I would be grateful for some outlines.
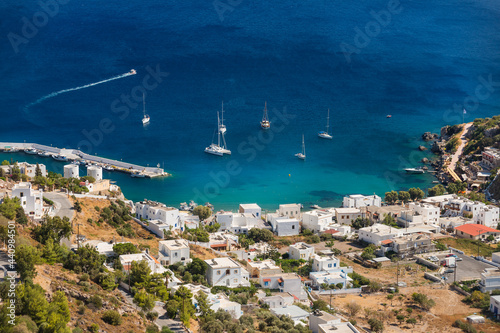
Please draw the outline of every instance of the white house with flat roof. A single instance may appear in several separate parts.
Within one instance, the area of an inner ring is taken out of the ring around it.
[[[323,256],[317,255],[319,254],[315,254],[311,256],[312,258],[312,271],[314,272],[331,270],[340,267],[340,260],[333,255]]]
[[[270,312],[279,317],[284,315],[284,316],[288,317],[293,320],[295,325],[300,324],[304,325],[303,324],[302,320],[303,320],[307,321],[309,314],[308,312],[295,305],[292,305],[284,307],[270,308]]]
[[[317,310],[310,313],[309,318],[309,329],[314,333],[360,333],[350,322],[342,322],[340,317],[330,314],[324,311]]]
[[[314,247],[311,245],[307,244],[303,242],[297,242],[297,243],[290,245],[288,253],[289,253],[289,258],[298,260],[303,259],[307,261],[311,259],[314,253]]]
[[[145,200],[145,201],[135,203],[136,219],[149,221],[149,224],[153,224],[149,229],[163,239],[163,230],[179,230],[183,231],[179,215],[179,210],[154,201]]]
[[[403,236],[404,232],[404,229],[400,229],[394,228],[384,224],[378,224],[378,223],[371,226],[359,229],[359,239],[368,243],[374,244],[378,246],[382,241],[394,238]]]
[[[438,224],[440,215],[440,211],[439,207],[426,203],[417,203],[413,202],[408,205],[409,210],[420,216],[422,216],[422,219],[423,223],[428,224]]]
[[[295,218],[300,219],[301,209],[301,205],[299,204],[283,204],[279,205],[279,210],[276,212],[281,216],[286,216],[290,218]]]
[[[209,285],[214,286],[224,286],[228,287],[233,288],[240,286],[250,286],[249,277],[248,271],[241,267],[237,262],[230,258],[216,258],[212,259],[205,260],[208,266],[206,274]]]
[[[124,271],[128,272],[131,268],[132,262],[136,261],[137,262],[146,261],[151,270],[152,275],[153,274],[157,273],[161,274],[167,271],[160,262],[148,253],[146,251],[141,253],[133,254],[129,254],[119,255],[119,259],[123,267]]]
[[[288,306],[293,305],[294,301],[294,296],[289,293],[283,292],[276,292],[278,293],[274,293],[270,296],[266,296],[259,299],[261,303],[269,305],[269,308],[273,308],[284,307]]]
[[[335,215],[337,223],[342,224],[350,225],[358,218],[363,218],[364,216],[360,209],[356,208],[335,208]]]
[[[374,194],[375,195],[363,196],[365,195],[355,194],[354,195],[350,195],[343,198],[343,203],[342,207],[347,208],[359,208],[369,206],[381,206],[382,199],[378,196]]]
[[[179,217],[181,226],[181,230],[191,229],[195,229],[198,228],[200,223],[199,216],[195,215],[192,215],[185,212],[179,212]]]
[[[290,218],[286,216],[281,216],[277,214],[267,214],[267,220],[271,225],[274,233],[279,236],[292,236],[300,234],[300,221],[295,218]]]
[[[178,262],[185,264],[191,262],[190,255],[190,250],[189,245],[187,240],[183,239],[177,239],[173,240],[169,240],[159,241],[159,255],[158,259],[162,265],[167,266],[172,265]]]
[[[44,213],[43,200],[43,190],[34,190],[31,183],[27,182],[21,182],[13,186],[12,193],[12,197],[19,198],[21,207],[24,209],[25,214],[35,219],[39,219],[43,217]]]
[[[489,307],[490,312],[494,315],[495,319],[500,319],[500,295],[490,296],[490,309]]]
[[[280,274],[282,271],[280,267],[276,265],[274,261],[271,259],[266,259],[268,260],[256,261],[249,261],[247,262],[247,266],[249,273],[251,277],[260,277],[261,275],[265,275]]]
[[[215,215],[217,223],[220,223],[220,231],[229,231],[238,234],[242,233],[247,234],[250,229],[255,228],[263,228],[265,227],[264,223],[260,217],[256,217],[253,213],[242,213],[224,212],[220,212]]]
[[[481,274],[481,280],[479,284],[481,292],[486,293],[490,293],[490,295],[493,290],[500,290],[500,269],[498,268],[486,268]]]
[[[302,226],[314,232],[322,232],[329,229],[329,227],[333,222],[333,218],[334,214],[327,210],[315,210],[307,212],[302,214]]]
[[[239,207],[239,213],[244,213],[253,214],[255,217],[260,218],[261,218],[262,211],[261,207],[256,204],[257,203],[253,203],[251,204],[240,204]]]

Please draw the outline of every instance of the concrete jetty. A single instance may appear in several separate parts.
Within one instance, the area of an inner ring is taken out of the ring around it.
[[[76,149],[60,148],[33,143],[20,143],[0,142],[0,151],[7,152],[13,152],[17,151],[22,152],[26,150],[35,149],[39,152],[50,154],[48,157],[55,156],[65,156],[67,162],[74,161],[82,161],[102,166],[106,166],[110,167],[114,170],[129,173],[138,177],[146,177],[150,178],[168,176],[171,174],[165,172],[162,168],[156,167],[147,167],[97,156],[87,154]]]

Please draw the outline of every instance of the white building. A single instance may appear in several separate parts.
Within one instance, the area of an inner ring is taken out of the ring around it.
[[[240,233],[248,234],[248,231],[253,228],[263,228],[265,227],[264,223],[260,217],[256,217],[253,213],[239,213],[225,212],[221,212],[216,214],[216,220],[220,225],[220,231],[228,231],[239,234]]]
[[[290,245],[289,250],[289,258],[298,260],[303,259],[307,261],[311,259],[314,253],[314,247],[311,245],[301,242],[300,242]]]
[[[354,194],[356,195],[350,195],[343,198],[343,205],[341,205],[345,208],[359,208],[369,206],[381,206],[382,198],[376,195],[374,195],[366,196],[358,194]]]
[[[102,180],[103,179],[102,172],[102,167],[96,166],[91,166],[87,167],[87,176],[93,177],[96,181]]]
[[[205,260],[208,266],[206,274],[209,285],[214,286],[226,286],[232,288],[240,286],[250,286],[249,277],[249,273],[237,263],[237,262],[230,258],[217,258]]]
[[[89,246],[92,248],[96,249],[99,253],[100,255],[104,255],[108,257],[112,257],[117,255],[116,254],[113,249],[114,245],[120,244],[131,243],[129,242],[115,242],[111,241],[109,242],[105,242],[98,240],[89,240],[87,241],[82,243],[82,246]]]
[[[440,215],[440,208],[433,205],[425,203],[415,203],[411,202],[408,206],[411,211],[420,216],[422,216],[422,220],[424,224],[438,224]]]
[[[342,284],[342,288],[346,288],[352,283],[352,279],[347,274],[353,272],[352,268],[339,268],[339,269],[327,271],[310,272],[309,277],[311,280],[313,286],[321,286],[322,284],[335,285]]]
[[[337,223],[342,224],[350,225],[358,218],[363,218],[365,214],[362,214],[361,210],[357,208],[335,208],[335,215]]]
[[[12,196],[19,198],[21,206],[24,210],[25,214],[35,219],[39,219],[43,217],[44,213],[43,200],[43,191],[41,190],[36,191],[32,189],[31,183],[27,182],[21,182],[13,186],[12,192]]]
[[[36,175],[36,169],[37,165],[35,164],[30,164],[26,162],[23,162],[18,164],[21,174],[24,174],[33,179]],[[43,177],[47,177],[46,165],[42,164],[38,164],[41,174]]]
[[[374,224],[374,225],[367,227],[359,229],[359,239],[368,243],[374,244],[379,246],[382,241],[392,239],[396,237],[401,237],[404,233],[404,229],[400,229],[394,228],[384,224]]]
[[[181,230],[192,229],[200,228],[199,227],[200,223],[199,216],[195,215],[191,215],[185,212],[179,212],[179,217],[181,226]]]
[[[312,211],[306,212],[302,214],[302,219],[303,227],[308,229],[314,232],[322,232],[330,229],[329,227],[333,222],[333,218],[334,214],[332,212],[325,210],[314,210]]]
[[[316,310],[309,315],[309,329],[314,333],[360,333],[350,322],[341,322],[341,318],[336,316],[320,310]]]
[[[261,303],[269,305],[269,308],[276,308],[289,306],[293,305],[294,301],[294,296],[289,293],[283,292],[276,292],[278,293],[273,293],[272,296],[266,296],[259,299]]]
[[[79,173],[79,166],[76,164],[69,164],[64,166],[64,178],[80,178]]]
[[[276,212],[281,216],[285,216],[291,218],[295,218],[300,219],[301,209],[301,205],[299,204],[283,204],[279,205],[279,210]]]
[[[161,264],[161,263],[147,252],[141,252],[143,253],[119,255],[119,258],[124,270],[124,271],[128,272],[131,268],[132,262],[137,261],[135,262],[145,261],[147,262],[152,274],[158,273],[161,274],[167,271]]]
[[[490,311],[494,316],[496,320],[500,319],[500,295],[490,296]]]
[[[479,284],[481,292],[486,293],[490,293],[490,295],[493,290],[500,290],[500,269],[498,268],[486,268],[482,274],[481,272],[481,280]]]
[[[172,265],[178,262],[182,262],[184,264],[191,262],[190,255],[190,250],[189,245],[187,240],[183,239],[176,239],[174,240],[169,240],[159,241],[159,257],[158,259],[162,265],[167,266]]]
[[[302,321],[303,320],[307,321],[309,314],[308,312],[295,305],[291,305],[291,306],[272,308],[271,307],[270,312],[277,316],[281,316],[283,315],[292,319],[293,320],[295,325],[300,324],[304,325]]]
[[[140,220],[145,220],[150,223],[146,223],[146,227],[156,234],[163,239],[163,231],[173,230],[179,230],[183,231],[178,209],[171,207],[167,207],[166,205],[156,202],[146,200],[135,204],[136,218]]]
[[[255,203],[251,204],[240,204],[239,207],[239,213],[246,213],[251,214],[258,218],[261,218],[262,211],[260,206],[259,206]]]
[[[247,267],[251,278],[252,277],[259,277],[262,275],[271,275],[280,274],[282,271],[280,267],[276,265],[274,261],[271,259],[266,259],[268,260],[256,261],[248,261],[247,263]]]
[[[340,263],[339,259],[332,255],[328,256],[322,256],[315,254],[316,255],[312,255],[312,271],[315,272],[331,270],[336,269],[340,267]]]
[[[286,216],[281,216],[277,214],[267,214],[267,218],[272,227],[274,233],[279,236],[292,236],[300,234],[300,221],[295,218],[290,218]]]
[[[441,229],[449,232],[453,232],[454,231],[456,227],[466,224],[474,222],[470,219],[465,218],[461,216],[456,216],[454,217],[440,217],[439,221],[439,225]]]

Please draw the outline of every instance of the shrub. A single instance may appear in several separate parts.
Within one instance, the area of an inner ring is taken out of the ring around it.
[[[108,310],[103,313],[102,318],[103,321],[111,325],[116,326],[120,325],[122,322],[122,318],[120,314],[117,311],[113,310]]]
[[[96,309],[101,309],[103,305],[103,303],[102,298],[98,295],[94,295],[89,298],[89,303],[93,305]]]
[[[88,329],[89,329],[89,331],[93,333],[97,333],[99,330],[99,325],[95,323],[94,323],[90,325]]]

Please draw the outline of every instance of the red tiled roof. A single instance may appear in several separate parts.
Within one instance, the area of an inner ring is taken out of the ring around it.
[[[457,230],[472,236],[476,236],[489,232],[493,232],[500,233],[500,230],[495,229],[479,224],[464,224],[464,225],[456,227],[455,230]]]
[[[281,278],[279,278],[278,281],[279,283],[283,283],[283,279]]]
[[[269,282],[272,280],[270,279],[263,279],[264,282]]]
[[[383,245],[386,245],[391,243],[394,242],[390,239],[386,239],[388,240],[381,241],[382,246]]]
[[[330,229],[331,230],[327,230],[323,233],[331,234],[334,234],[339,232],[338,230]]]
[[[225,247],[228,245],[226,244],[213,244],[212,243],[211,248]]]

